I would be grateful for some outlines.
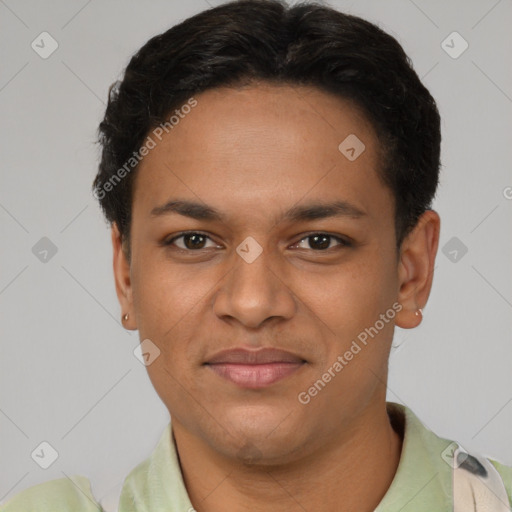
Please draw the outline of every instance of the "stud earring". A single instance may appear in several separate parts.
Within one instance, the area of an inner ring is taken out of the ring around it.
[[[127,321],[129,317],[129,316],[128,314],[124,314],[122,318],[124,321]]]
[[[416,316],[418,316],[422,315],[422,310],[423,309],[419,308],[418,309],[415,313]]]

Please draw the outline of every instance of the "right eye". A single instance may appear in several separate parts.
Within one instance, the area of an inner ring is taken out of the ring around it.
[[[209,236],[200,232],[191,231],[187,231],[175,236],[170,239],[165,240],[163,243],[164,246],[174,246],[183,251],[190,252],[195,252],[205,248],[204,243],[208,240],[214,243],[214,247],[218,246],[213,242]],[[175,242],[182,239],[181,246]]]

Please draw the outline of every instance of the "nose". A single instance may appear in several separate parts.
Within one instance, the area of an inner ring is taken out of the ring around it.
[[[276,261],[272,262],[269,252],[264,250],[252,261],[236,255],[233,269],[227,273],[215,297],[214,304],[214,313],[221,319],[235,319],[246,327],[256,329],[272,318],[289,319],[293,316],[296,310],[296,303],[293,292],[285,281],[285,277]]]

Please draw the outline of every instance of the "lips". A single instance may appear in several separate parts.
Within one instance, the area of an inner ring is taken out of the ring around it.
[[[223,363],[230,364],[244,364],[251,365],[277,363],[301,363],[305,361],[303,359],[289,352],[276,349],[265,348],[257,350],[249,350],[239,348],[241,349],[233,349],[222,351],[218,353],[208,360],[207,364],[219,364]]]
[[[238,348],[219,352],[209,359],[205,364],[210,369],[219,376],[230,381],[239,386],[252,389],[259,389],[268,386],[289,376],[296,372],[305,364],[305,360],[289,352],[276,349],[263,348],[256,351]]]

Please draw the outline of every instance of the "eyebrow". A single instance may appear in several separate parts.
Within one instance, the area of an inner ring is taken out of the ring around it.
[[[325,203],[316,202],[292,207],[277,218],[277,222],[282,221],[296,222],[303,221],[309,221],[334,217],[347,217],[356,219],[361,218],[367,215],[365,212],[348,202],[341,200]],[[211,206],[187,200],[170,200],[164,204],[153,208],[151,212],[151,217],[157,217],[165,215],[177,214],[198,220],[225,222],[227,216]]]

